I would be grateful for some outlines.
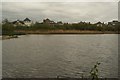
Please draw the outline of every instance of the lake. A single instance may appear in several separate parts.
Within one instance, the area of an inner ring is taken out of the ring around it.
[[[21,36],[18,38],[3,40],[2,44],[2,48],[3,68],[3,77],[6,78],[56,78],[56,76],[67,77],[77,78],[81,77],[82,73],[83,73],[85,77],[89,77],[89,72],[96,62],[100,62],[101,63],[98,68],[99,70],[99,77],[113,78],[117,78],[118,76],[118,35],[116,34],[92,34],[90,35],[84,34],[80,35],[25,35]]]

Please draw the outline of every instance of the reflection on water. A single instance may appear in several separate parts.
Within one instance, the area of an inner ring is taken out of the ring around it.
[[[98,35],[30,35],[20,36],[20,38],[15,39],[3,40],[3,77],[15,77],[19,78],[23,77],[28,78],[34,78],[32,77],[39,78],[46,77],[55,78],[56,76],[75,77],[81,77],[81,74],[77,74],[83,72],[86,76],[90,76],[89,75],[90,70],[97,61],[101,62],[101,63],[100,67],[99,65],[100,77],[117,77],[118,73],[118,63],[117,65],[118,59],[118,48],[117,43],[118,45],[117,38],[117,34],[107,34],[101,35],[96,34]]]

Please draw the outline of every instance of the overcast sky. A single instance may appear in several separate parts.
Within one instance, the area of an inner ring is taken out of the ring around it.
[[[78,22],[83,21],[92,22],[96,22],[100,21],[102,22],[106,22],[119,19],[118,18],[118,3],[116,2],[3,2],[2,5],[2,19],[7,18],[12,21],[18,19],[22,20],[27,17],[34,21],[39,21],[40,23],[43,19],[48,18],[55,21],[55,22],[59,21],[68,22]]]

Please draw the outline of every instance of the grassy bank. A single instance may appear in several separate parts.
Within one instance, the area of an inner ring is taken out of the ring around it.
[[[13,35],[3,34],[2,36],[2,40],[14,38],[18,38],[18,35],[22,35],[33,34],[55,34],[53,35],[58,34],[118,34],[118,32],[108,31],[103,31],[105,32],[101,31],[91,31],[85,30],[87,31],[83,30],[33,30],[35,31],[31,30],[16,30],[11,34]]]
[[[45,30],[47,31],[41,30],[43,31],[39,30],[34,30],[36,31],[28,30],[16,30],[15,33],[19,33],[28,34],[118,34],[118,32],[108,31],[103,31],[105,32],[101,31],[91,31],[85,30],[87,31],[83,30]]]

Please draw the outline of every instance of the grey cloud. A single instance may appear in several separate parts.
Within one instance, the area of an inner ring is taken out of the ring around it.
[[[3,19],[6,18],[11,19],[9,20],[21,19],[25,19],[23,18],[28,17],[35,21],[41,21],[45,18],[49,18],[53,20],[58,21],[60,20],[66,22],[73,22],[86,21],[95,22],[100,21],[105,22],[113,20],[118,18],[117,13],[118,15],[118,9],[117,2],[86,2],[64,2],[66,3],[60,2],[33,2],[35,3],[29,2],[4,2],[3,5],[3,10],[2,8],[3,15]]]

